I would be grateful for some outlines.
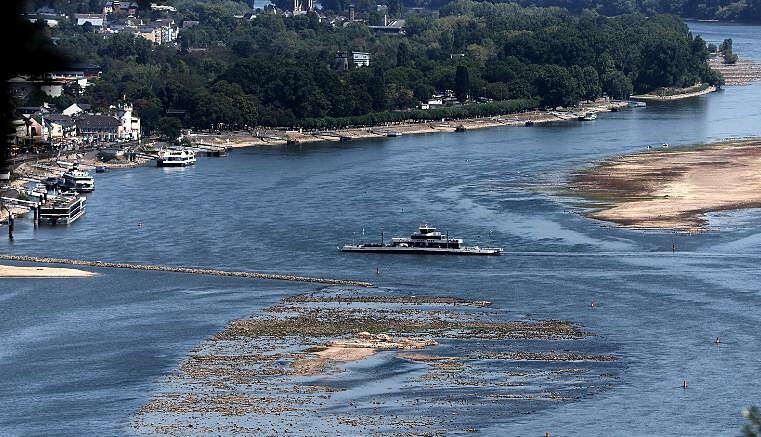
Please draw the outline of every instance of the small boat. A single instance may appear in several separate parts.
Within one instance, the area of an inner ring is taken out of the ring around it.
[[[386,134],[387,137],[397,137],[402,136],[402,132],[400,131],[387,131]]]
[[[196,163],[196,156],[194,151],[185,149],[164,149],[159,154],[157,158],[157,167],[181,167],[193,165]]]
[[[106,172],[107,168],[104,166],[96,166],[95,168],[95,172],[98,173],[102,173]]]
[[[449,238],[448,234],[443,234],[434,227],[424,224],[419,227],[419,231],[405,238],[398,237],[392,238],[390,243],[385,243],[382,233],[380,243],[348,244],[339,249],[344,252],[398,253],[405,254],[444,254],[467,255],[499,255],[503,252],[502,248],[493,247],[465,246],[462,239]]]
[[[591,121],[596,119],[598,115],[594,112],[590,111],[584,114],[579,116],[578,119],[581,121]]]

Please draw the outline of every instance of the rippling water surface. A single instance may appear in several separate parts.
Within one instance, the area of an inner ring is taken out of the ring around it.
[[[481,433],[504,435],[737,435],[743,422],[740,409],[761,402],[759,325],[761,238],[760,212],[738,211],[712,214],[710,224],[720,230],[697,235],[625,230],[580,216],[578,204],[547,189],[593,162],[665,142],[678,146],[761,134],[761,84],[730,88],[704,97],[602,115],[595,121],[526,128],[499,128],[458,134],[410,136],[374,141],[294,147],[239,149],[226,158],[202,158],[193,168],[169,169],[149,167],[98,174],[96,191],[89,196],[88,213],[74,225],[34,229],[30,220],[20,220],[14,243],[0,238],[1,253],[262,271],[366,280],[420,294],[454,295],[492,301],[515,318],[568,319],[598,334],[594,340],[622,359],[618,384],[603,393],[536,409],[535,413],[479,418]],[[94,268],[101,275],[90,279],[4,279],[0,288],[0,429],[4,435],[128,435],[131,417],[190,350],[233,319],[249,316],[289,295],[318,288],[314,285]],[[336,247],[353,240],[407,235],[424,221],[474,244],[503,246],[507,253],[501,257],[440,257],[343,254]],[[689,26],[710,43],[733,37],[735,53],[761,61],[758,27],[696,23]]]

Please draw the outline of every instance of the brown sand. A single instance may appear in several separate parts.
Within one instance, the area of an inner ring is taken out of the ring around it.
[[[376,350],[405,350],[418,349],[436,345],[436,341],[429,339],[415,339],[403,337],[394,338],[386,334],[373,334],[366,332],[360,332],[352,339],[330,340],[327,346],[313,353],[318,358],[304,358],[295,360],[292,366],[295,372],[301,375],[312,375],[319,374],[329,365],[329,361],[338,362],[349,362],[363,360],[375,354]]]
[[[0,265],[0,278],[53,278],[76,277],[89,277],[97,275],[92,272],[77,269],[65,268],[39,267],[27,267]]]
[[[670,151],[660,148],[651,152],[621,157],[604,163],[578,176],[570,188],[584,197],[597,199],[606,205],[600,210],[589,213],[590,217],[614,222],[627,227],[671,229],[691,232],[705,230],[707,224],[704,216],[705,212],[757,207],[761,206],[761,139],[754,139],[720,143],[705,147]]]

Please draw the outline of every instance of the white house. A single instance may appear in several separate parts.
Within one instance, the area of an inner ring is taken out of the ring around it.
[[[120,135],[120,139],[127,140],[136,140],[140,139],[141,135],[140,119],[134,114],[132,104],[124,104],[120,106],[117,116],[121,124]]]

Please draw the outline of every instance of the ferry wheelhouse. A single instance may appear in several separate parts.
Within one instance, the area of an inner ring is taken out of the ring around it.
[[[503,248],[493,247],[465,246],[463,240],[458,238],[449,238],[449,234],[443,234],[433,227],[426,224],[419,227],[419,231],[407,237],[393,237],[390,243],[385,243],[381,234],[381,243],[348,244],[341,247],[341,251],[348,252],[402,253],[415,254],[448,254],[471,255],[499,255],[503,252]]]
[[[51,198],[39,206],[39,221],[53,224],[61,223],[67,225],[72,223],[82,216],[85,212],[86,206],[86,197],[78,195],[64,195]]]
[[[196,156],[195,151],[183,149],[165,149],[158,154],[157,161],[157,167],[182,167],[196,164]]]

